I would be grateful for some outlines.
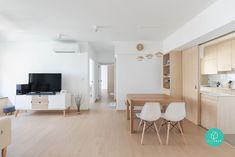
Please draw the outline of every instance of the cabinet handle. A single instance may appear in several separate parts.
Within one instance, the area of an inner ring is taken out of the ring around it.
[[[3,130],[1,130],[0,134],[1,132],[1,136],[3,134]]]

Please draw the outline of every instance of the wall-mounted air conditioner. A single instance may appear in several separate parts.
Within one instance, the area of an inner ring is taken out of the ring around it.
[[[77,43],[71,42],[73,43],[69,42],[55,42],[54,46],[53,47],[53,51],[56,53],[81,53],[80,50],[79,44]]]

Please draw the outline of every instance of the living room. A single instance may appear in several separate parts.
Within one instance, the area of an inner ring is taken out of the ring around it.
[[[234,110],[235,94],[235,13],[233,0],[184,0],[174,1],[157,0],[143,1],[103,0],[99,1],[81,0],[49,0],[45,1],[33,0],[18,1],[14,0],[2,1],[0,3],[0,147],[2,157],[31,157],[86,156],[97,157],[122,156],[126,157],[149,156],[198,156],[198,152],[207,157],[221,156],[232,157],[235,153],[235,128],[233,124],[235,120]],[[101,69],[106,69],[103,75]]]

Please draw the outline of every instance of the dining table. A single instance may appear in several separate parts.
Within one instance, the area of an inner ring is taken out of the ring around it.
[[[156,102],[160,103],[161,106],[166,106],[173,102],[183,102],[183,99],[180,97],[176,97],[165,94],[127,94],[126,99],[126,108],[127,120],[130,120],[130,133],[132,134],[135,132],[134,127],[134,117],[135,119],[134,112],[134,107],[139,106],[144,106],[145,103],[150,102]],[[181,122],[181,126],[183,129],[183,122]]]

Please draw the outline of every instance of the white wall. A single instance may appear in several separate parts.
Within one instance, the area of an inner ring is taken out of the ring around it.
[[[234,7],[235,5],[235,1],[233,0],[218,0],[198,15],[189,21],[183,26],[166,38],[163,43],[164,52],[168,52],[174,49],[182,47],[182,46],[187,47],[193,46],[214,38],[229,32],[234,31],[235,27],[235,11]]]
[[[95,102],[96,98],[96,94],[95,83],[94,84],[95,80],[94,81],[95,77],[95,64],[94,60],[90,58],[89,61],[89,93],[90,101],[91,103]]]
[[[142,42],[145,46],[145,50],[141,53],[136,51],[136,46],[138,42],[117,42],[115,46],[116,66],[116,90],[117,110],[121,110],[125,109],[125,101],[127,93],[162,93],[162,58],[155,58],[151,60],[137,61],[136,58],[140,54],[157,52],[161,50],[161,42]]]
[[[115,59],[114,61],[115,57],[114,59],[114,52],[100,52],[98,53],[97,54],[97,62],[101,64],[107,64],[114,63]]]
[[[8,96],[13,103],[14,101],[16,86],[16,84],[28,83],[28,73],[55,73],[62,73],[62,88],[72,93],[72,94],[83,93],[84,97],[83,103],[81,107],[83,109],[87,109],[89,105],[88,106],[87,100],[89,79],[88,78],[88,54],[87,43],[82,44],[81,47],[83,53],[65,54],[60,54],[52,52],[53,46],[52,42],[41,42],[20,41],[16,42],[0,43],[0,56],[1,60],[0,65],[0,95],[4,96]]]
[[[116,41],[115,43],[114,41],[115,47],[115,55],[120,54],[141,54],[145,53],[144,54],[157,52],[162,51],[162,42],[154,41]],[[138,43],[142,43],[144,46],[144,50],[142,51],[141,52],[136,49],[136,47]]]
[[[91,68],[91,67],[88,69],[93,69],[93,71],[89,73],[93,73],[88,77],[92,77],[93,78],[89,78],[93,81],[93,88],[91,102],[95,102],[96,98],[97,100],[99,96],[99,91],[98,86],[99,86],[98,82],[99,84],[98,79],[99,79],[98,64],[99,66],[97,59],[97,54],[93,48],[91,47],[93,46],[88,45],[89,59],[92,59],[93,60],[93,64],[90,66],[94,66]]]

